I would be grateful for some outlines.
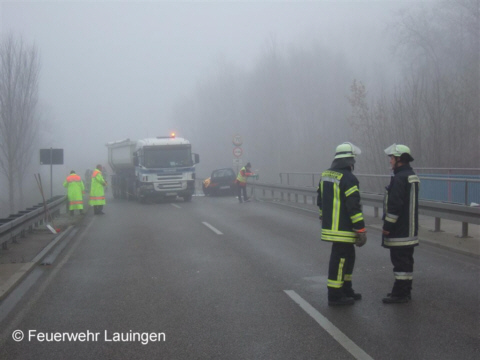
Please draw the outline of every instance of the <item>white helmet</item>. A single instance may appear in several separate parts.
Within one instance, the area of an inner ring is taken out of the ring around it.
[[[403,154],[407,154],[403,157],[405,157],[405,159],[409,161],[409,162],[414,160],[411,154],[410,148],[408,146],[400,144],[395,144],[395,143],[390,146],[384,150],[387,155],[390,156],[398,157],[402,157]]]
[[[337,146],[335,155],[335,159],[351,157],[355,157],[357,155],[361,154],[361,152],[360,148],[349,142],[345,142]]]

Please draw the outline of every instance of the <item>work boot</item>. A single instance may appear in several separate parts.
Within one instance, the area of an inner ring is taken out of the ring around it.
[[[328,301],[328,305],[331,306],[337,306],[352,305],[356,302],[355,301],[353,298],[344,296],[344,297],[333,299],[329,299]]]
[[[356,292],[352,290],[350,291],[345,291],[346,296],[350,298],[353,298],[355,300],[360,300],[362,299],[362,295],[360,293],[356,293]]]
[[[409,294],[407,295],[406,296],[410,301],[411,299],[411,294]],[[388,293],[387,296],[387,297],[391,297],[392,295],[392,293]]]
[[[410,301],[410,297],[408,295],[406,296],[388,296],[382,299],[382,302],[386,304],[393,304],[402,303],[406,303]]]
[[[357,293],[353,290],[351,281],[345,281],[342,287],[343,292],[347,298],[348,297],[355,299],[353,300],[358,300],[362,299],[362,295],[359,293]]]

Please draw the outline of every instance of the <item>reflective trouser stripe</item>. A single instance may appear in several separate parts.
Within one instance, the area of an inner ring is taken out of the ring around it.
[[[411,272],[394,272],[395,279],[398,280],[413,280],[413,273]]]
[[[341,288],[343,285],[343,269],[345,262],[345,258],[341,258],[339,264],[338,269],[337,276],[336,280],[328,279],[327,287],[337,288]]]
[[[344,281],[352,281],[352,274],[345,274],[344,279]]]
[[[341,281],[341,282],[328,279],[328,283],[327,286],[333,288],[341,288],[343,285],[343,281]]]

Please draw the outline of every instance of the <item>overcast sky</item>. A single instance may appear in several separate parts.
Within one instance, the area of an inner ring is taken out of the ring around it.
[[[329,47],[332,51],[360,57],[360,51],[377,55],[387,51],[379,44],[392,10],[407,1],[374,0],[326,1],[63,1],[2,1],[0,5],[0,30],[2,34],[9,32],[22,36],[27,43],[36,43],[41,59],[40,99],[42,108],[51,125],[44,130],[42,147],[65,148],[65,167],[85,169],[106,160],[105,142],[126,138],[134,139],[167,134],[172,130],[182,133],[171,121],[171,111],[176,100],[192,92],[197,81],[213,73],[219,61],[228,61],[243,69],[249,69],[260,56],[267,42],[273,38],[281,47],[298,46],[316,41]],[[368,72],[374,60],[364,60],[358,63],[358,70]]]

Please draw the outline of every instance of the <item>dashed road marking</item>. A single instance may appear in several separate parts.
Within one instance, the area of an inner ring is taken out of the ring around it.
[[[206,222],[202,222],[203,224],[214,232],[218,235],[223,235],[223,233],[208,223]]]

